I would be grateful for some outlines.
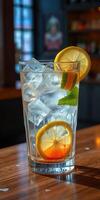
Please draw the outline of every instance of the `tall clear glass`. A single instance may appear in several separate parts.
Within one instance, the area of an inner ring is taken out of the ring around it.
[[[37,71],[33,70],[28,64],[19,63],[23,65],[22,66],[20,74],[23,104],[24,121],[26,133],[27,146],[28,152],[29,163],[31,167],[33,172],[44,174],[58,174],[67,173],[71,172],[74,168],[75,162],[75,146],[76,134],[77,116],[78,98],[79,86],[78,82],[79,70],[79,62],[66,62],[62,63],[44,62],[44,61],[40,63],[42,67]],[[63,71],[60,69],[64,69]]]

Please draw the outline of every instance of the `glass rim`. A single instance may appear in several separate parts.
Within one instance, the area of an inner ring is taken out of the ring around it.
[[[75,64],[73,63],[78,64],[81,62],[79,61],[68,61],[56,62],[52,60],[38,60],[40,63],[45,64],[50,64],[48,63],[52,64],[56,63],[54,64],[61,64],[59,63],[65,64],[63,63]],[[30,64],[28,63],[32,60],[24,61],[23,60],[21,61],[20,59],[19,64],[21,65],[25,65]]]
[[[31,60],[27,61],[19,61],[19,65],[23,66],[22,67],[20,70],[20,73],[25,73],[30,71],[34,73],[61,73],[65,72],[65,73],[70,71],[71,72],[79,72],[80,67],[78,66],[80,66],[80,62],[78,61],[61,62],[55,62],[52,60],[37,60],[41,63],[40,64],[48,65],[48,68],[54,70],[52,71],[42,71],[41,69],[38,71],[34,71],[30,66],[30,69],[24,70],[24,67],[29,64],[29,63]],[[67,65],[66,68],[67,70],[62,69],[60,66],[62,64],[70,64],[72,65],[73,63],[73,66],[67,68]],[[57,65],[56,70],[55,70],[53,66],[56,65]],[[75,67],[74,65],[75,63]],[[53,67],[50,67],[51,66]]]

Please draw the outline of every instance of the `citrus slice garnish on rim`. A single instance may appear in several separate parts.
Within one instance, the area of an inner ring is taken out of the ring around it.
[[[70,70],[70,63],[73,62],[71,63],[75,62],[79,62],[79,79],[78,81],[82,80],[87,74],[89,72],[91,64],[90,56],[88,54],[85,50],[79,47],[75,46],[70,46],[66,48],[65,48],[56,55],[54,62],[56,63],[60,63],[60,66],[61,70],[66,71]],[[54,65],[55,71],[57,66],[58,65]]]
[[[72,72],[68,72],[67,74],[67,72],[63,72],[62,77],[61,84],[61,88],[65,89],[65,90],[69,89],[67,90],[71,90],[75,85],[77,81],[77,76],[78,78],[77,73]]]
[[[62,160],[66,158],[69,154],[71,150],[72,144],[72,130],[70,126],[67,122],[61,121],[53,121],[48,123],[41,128],[39,130],[36,135],[36,147],[41,157],[47,160],[53,160],[58,161],[56,160],[62,159]]]

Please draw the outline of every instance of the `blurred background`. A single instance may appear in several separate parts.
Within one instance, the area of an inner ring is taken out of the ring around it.
[[[38,59],[53,59],[59,50],[67,46],[72,45],[76,45],[81,47],[87,50],[91,56],[92,64],[91,70],[88,76],[85,80],[81,82],[80,87],[79,107],[78,118],[78,122],[77,129],[88,127],[100,123],[100,1],[98,0],[9,0],[0,0],[0,148],[11,145],[17,144],[25,141],[25,133],[23,119],[22,106],[20,86],[19,67],[19,59],[24,60],[28,60],[34,57]]]

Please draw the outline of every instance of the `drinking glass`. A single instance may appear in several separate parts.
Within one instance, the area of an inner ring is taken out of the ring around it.
[[[25,63],[20,61],[21,68],[20,72],[22,95],[24,120],[26,135],[27,148],[29,163],[32,169],[32,171],[41,174],[52,174],[50,175],[68,173],[74,169],[75,163],[75,144],[76,136],[77,114],[78,103],[79,83],[79,62],[67,62],[57,63],[49,61],[34,62],[34,59],[30,61]]]

